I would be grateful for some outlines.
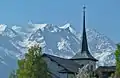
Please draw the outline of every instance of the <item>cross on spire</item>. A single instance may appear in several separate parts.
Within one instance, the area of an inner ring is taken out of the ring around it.
[[[86,8],[86,7],[84,4],[83,9],[84,12]]]

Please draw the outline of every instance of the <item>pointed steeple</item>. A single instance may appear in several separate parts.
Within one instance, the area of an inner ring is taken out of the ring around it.
[[[99,61],[95,59],[90,53],[88,49],[87,37],[86,33],[85,22],[85,9],[86,7],[84,5],[83,10],[83,28],[82,39],[82,43],[81,52],[78,52],[72,59],[86,60],[88,60]]]
[[[81,52],[85,52],[84,51],[88,52],[88,46],[86,33],[85,22],[85,9],[86,7],[84,5],[83,10],[83,28],[82,41],[82,47]]]

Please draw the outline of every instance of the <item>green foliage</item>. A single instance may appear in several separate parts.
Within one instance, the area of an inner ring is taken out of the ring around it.
[[[114,74],[113,72],[109,78],[114,78]]]
[[[15,70],[13,70],[10,74],[9,78],[17,78]]]
[[[116,61],[116,70],[115,75],[119,77],[120,77],[120,44],[117,44],[117,50],[115,51]]]
[[[18,67],[16,74],[18,78],[50,78],[50,76],[47,69],[47,65],[43,59],[42,56],[42,51],[41,47],[38,46],[40,45],[36,45],[32,47],[28,50],[28,53],[26,53],[24,59],[18,60],[18,65],[19,69]]]

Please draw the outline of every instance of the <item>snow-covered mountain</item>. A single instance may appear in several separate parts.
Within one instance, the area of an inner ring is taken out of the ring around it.
[[[78,52],[80,52],[81,46],[81,33],[75,31],[69,23],[62,26],[58,26],[51,24],[36,24],[30,23],[26,28],[26,29],[21,28],[23,27],[14,26],[11,28],[10,29],[7,25],[1,24],[0,27],[0,69],[3,69],[2,71],[0,70],[0,73],[6,72],[7,70],[7,74],[9,73],[11,69],[13,69],[17,67],[16,64],[17,62],[15,61],[19,58],[23,57],[24,53],[27,51],[28,47],[29,47],[35,44],[40,44],[43,49],[43,52],[46,53],[61,57],[67,58],[71,58],[72,57]],[[89,49],[92,55],[99,60],[98,65],[113,65],[115,64],[114,53],[116,46],[114,42],[112,41],[106,36],[100,33],[93,29],[87,29],[87,35],[88,39]],[[2,77],[6,78],[6,76],[4,73]],[[5,68],[7,69],[4,70],[4,67]]]
[[[16,58],[19,53],[21,53],[20,49],[18,47],[18,42],[22,40],[22,38],[18,35],[20,34],[18,34],[13,30],[6,25],[2,24],[0,26],[0,74],[1,72],[0,76],[4,78],[6,78],[6,75],[4,74],[9,74],[9,73],[12,69],[16,67],[17,64],[16,63],[17,58]]]

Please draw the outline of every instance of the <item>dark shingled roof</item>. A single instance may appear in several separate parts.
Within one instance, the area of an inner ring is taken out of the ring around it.
[[[116,70],[116,66],[99,66],[96,70],[96,72],[102,71],[106,72],[105,71],[109,72],[110,71],[115,71]]]
[[[79,52],[75,55],[75,56],[70,59],[73,60],[89,60],[98,61],[98,60],[94,58],[91,54],[84,52],[83,53]]]
[[[51,61],[54,61],[55,62],[64,68],[66,69],[64,70],[68,70],[66,71],[77,73],[78,72],[78,68],[79,68],[83,67],[81,66],[77,63],[69,59],[66,59],[54,56],[53,55],[43,54],[43,57],[47,57],[51,59]]]

